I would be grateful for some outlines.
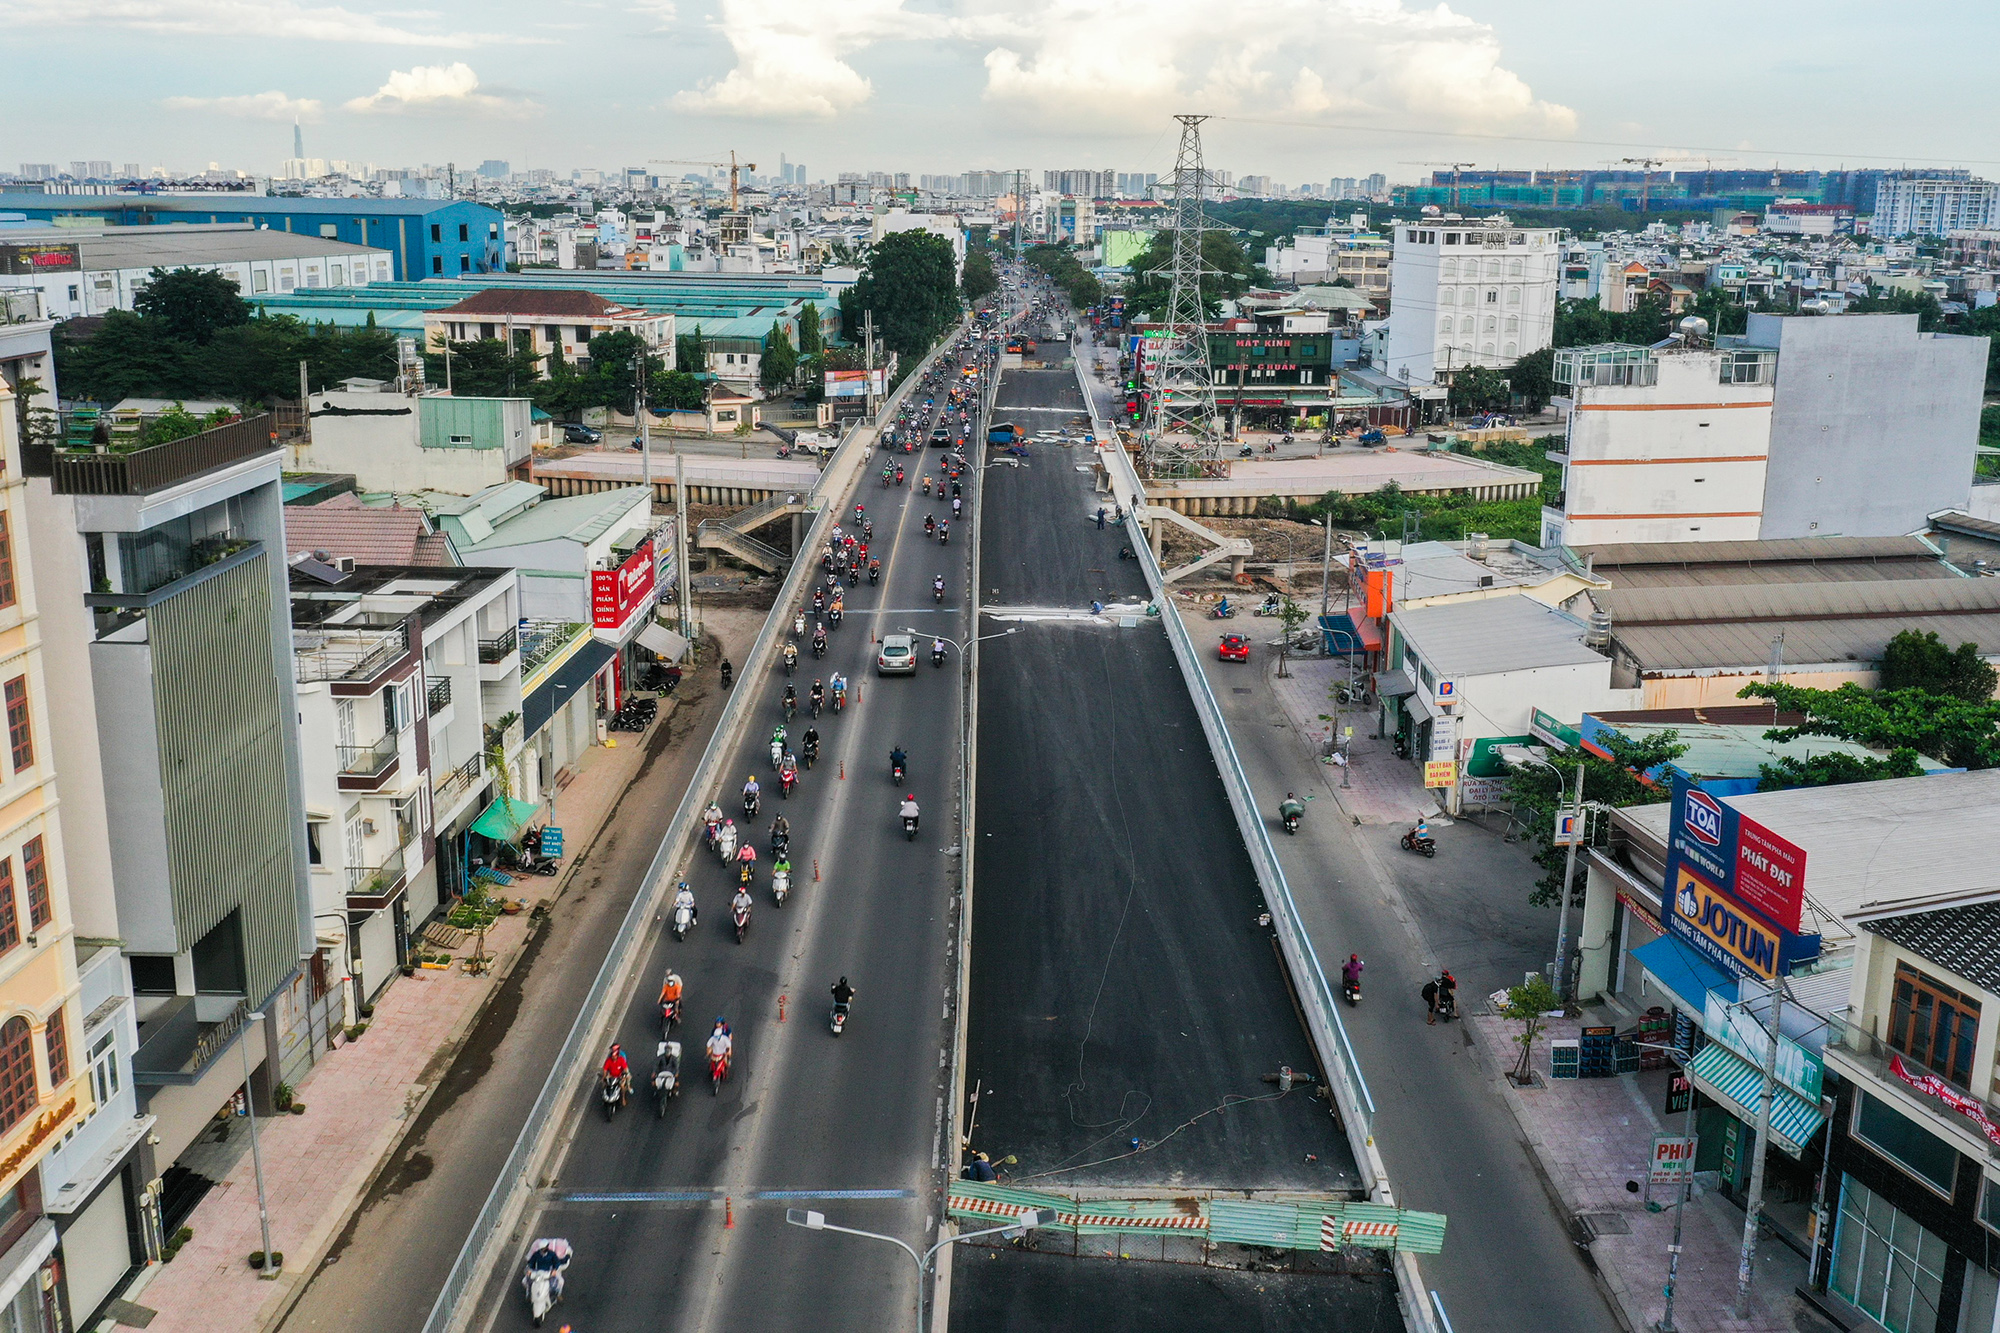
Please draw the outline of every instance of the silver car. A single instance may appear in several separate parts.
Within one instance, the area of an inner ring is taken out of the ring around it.
[[[878,653],[877,666],[879,675],[898,674],[913,674],[916,670],[916,661],[912,636],[904,634],[891,634],[883,636]]]

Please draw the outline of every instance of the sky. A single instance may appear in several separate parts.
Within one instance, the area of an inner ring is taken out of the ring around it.
[[[0,86],[0,121],[19,160],[273,171],[291,152],[293,118],[303,123],[307,155],[391,167],[506,160],[515,169],[638,166],[652,159],[742,159],[770,171],[783,153],[821,180],[851,169],[950,174],[975,168],[1172,170],[1176,112],[1202,112],[1209,165],[1290,184],[1377,172],[1407,182],[1454,160],[1486,167],[1593,167],[1635,156],[1679,158],[1668,167],[1963,165],[2000,175],[2000,83],[1950,52],[1990,52],[2000,31],[1994,0],[1938,0],[1888,8],[1873,0],[1693,0],[1641,10],[1566,0],[924,0],[432,0],[425,8],[385,9],[365,0],[0,0],[0,25],[19,54]]]

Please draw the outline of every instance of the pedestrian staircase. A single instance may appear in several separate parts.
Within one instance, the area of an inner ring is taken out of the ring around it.
[[[1191,562],[1162,574],[1162,584],[1170,584],[1196,573],[1225,559],[1249,557],[1253,551],[1252,543],[1245,538],[1225,536],[1164,505],[1147,505],[1144,516],[1149,521],[1166,520],[1213,544],[1213,548]]]
[[[707,520],[698,525],[695,538],[696,548],[722,550],[767,572],[778,573],[788,568],[792,557],[768,543],[751,536],[751,532],[783,516],[803,512],[806,508],[807,494],[802,491],[779,494],[724,518]]]

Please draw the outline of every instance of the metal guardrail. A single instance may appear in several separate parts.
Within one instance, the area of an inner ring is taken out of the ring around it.
[[[478,641],[477,653],[479,662],[483,664],[497,664],[516,651],[518,646],[518,626],[509,626],[500,634],[491,638],[483,638]]]
[[[689,853],[702,810],[719,779],[723,757],[739,740],[754,708],[752,689],[733,691],[683,798],[623,920],[515,1142],[427,1317],[423,1333],[454,1333],[478,1307],[478,1288],[489,1279],[509,1228],[531,1196],[534,1179],[553,1145],[549,1134],[577,1104],[586,1069],[595,1064],[599,1029],[618,1018],[612,999],[630,989],[645,958],[643,935],[664,903],[672,868]],[[807,505],[816,516],[803,549],[811,549],[829,536],[840,507],[823,503],[828,481],[843,468],[862,435],[856,422],[836,449]],[[787,626],[783,616],[768,616],[743,664],[741,676],[746,683],[769,657]],[[795,604],[816,565],[798,560],[788,573],[774,606]],[[914,380],[914,375],[885,402],[885,413]],[[849,482],[860,479],[855,468]]]
[[[161,489],[206,472],[276,448],[273,420],[267,413],[170,442],[120,453],[54,451],[50,459],[53,492],[70,495],[138,495]]]

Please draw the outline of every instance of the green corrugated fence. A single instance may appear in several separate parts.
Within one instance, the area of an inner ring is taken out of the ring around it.
[[[1168,1234],[1244,1246],[1330,1251],[1353,1247],[1435,1254],[1441,1252],[1446,1224],[1444,1215],[1316,1196],[1280,1201],[1206,1199],[1195,1195],[1157,1199],[1076,1199],[1066,1195],[962,1181],[951,1185],[948,1208],[955,1218],[991,1226],[1033,1209],[1054,1209],[1059,1218],[1052,1229],[1080,1235],[1127,1233]]]

